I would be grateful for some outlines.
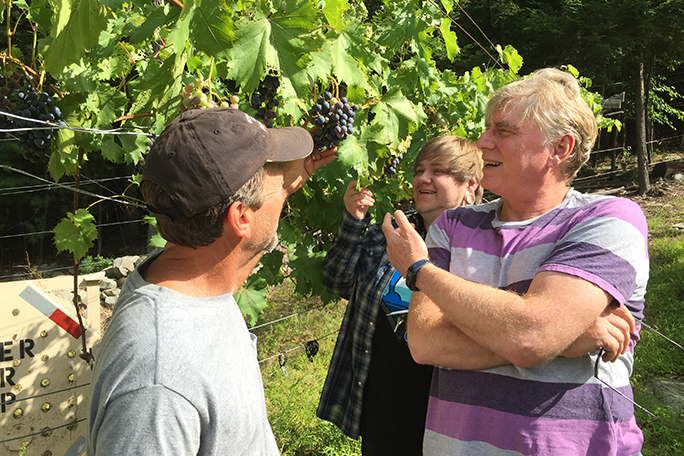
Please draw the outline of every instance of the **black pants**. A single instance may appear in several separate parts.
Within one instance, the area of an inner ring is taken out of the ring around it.
[[[416,364],[411,357],[406,343],[397,341],[390,324],[381,309],[376,322],[376,331],[373,341],[370,371],[364,390],[361,430],[362,452],[363,456],[422,456],[422,445],[430,384],[433,367]]]

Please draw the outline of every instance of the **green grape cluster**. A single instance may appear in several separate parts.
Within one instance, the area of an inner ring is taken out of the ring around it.
[[[9,63],[3,66],[0,72],[0,130],[12,130],[8,133],[0,133],[0,138],[5,138],[9,134],[18,141],[18,145],[24,158],[34,163],[49,155],[50,145],[54,132],[51,126],[66,127],[66,123],[62,120],[62,112],[55,104],[54,94],[50,89],[40,90],[36,88],[33,76],[24,73],[22,69],[16,65]],[[23,117],[21,119],[1,114],[4,112]],[[35,122],[28,119],[34,119],[40,122]]]
[[[273,128],[273,122],[276,117],[276,109],[279,105],[279,100],[275,97],[280,86],[280,81],[276,72],[272,71],[263,80],[250,98],[250,107],[256,110],[254,117],[263,122],[266,127]]]
[[[231,96],[229,102],[224,100],[217,102],[209,98],[206,92],[203,91],[203,87],[204,83],[201,78],[195,78],[192,84],[186,84],[183,88],[182,94],[183,98],[180,105],[181,112],[191,109],[204,109],[218,107],[228,107],[238,109],[239,97],[235,95]]]

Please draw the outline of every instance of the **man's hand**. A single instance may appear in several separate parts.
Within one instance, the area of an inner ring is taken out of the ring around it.
[[[290,195],[303,186],[307,179],[311,176],[314,171],[322,166],[327,164],[334,160],[337,150],[337,146],[332,149],[324,149],[313,153],[303,159],[283,163],[284,187]]]
[[[428,249],[423,239],[408,220],[403,212],[399,210],[394,213],[394,215],[398,228],[394,228],[391,222],[393,217],[388,212],[385,216],[382,228],[387,240],[387,250],[390,262],[401,275],[405,277],[410,265],[422,259],[428,259]]]
[[[567,357],[576,357],[581,356],[602,347],[606,350],[601,358],[605,362],[615,362],[621,354],[625,354],[630,342],[630,332],[636,332],[634,319],[628,309],[624,306],[617,307],[611,304],[576,341],[560,355]]]
[[[351,181],[348,186],[343,199],[347,212],[357,219],[364,219],[369,209],[375,202],[370,191],[362,186],[360,192],[356,190],[357,181]]]

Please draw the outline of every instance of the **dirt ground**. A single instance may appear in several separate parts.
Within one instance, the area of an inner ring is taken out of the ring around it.
[[[684,229],[684,181],[674,180],[661,180],[651,183],[652,191],[642,196],[638,194],[638,188],[629,189],[622,194],[616,195],[628,198],[638,203],[647,216],[664,218],[667,223],[672,223],[672,226],[679,229]]]

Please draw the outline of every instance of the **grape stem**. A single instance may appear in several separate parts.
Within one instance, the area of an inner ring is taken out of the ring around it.
[[[162,48],[163,48],[167,47],[166,43],[160,35],[158,31],[159,30],[155,30],[155,34],[161,42],[162,44]],[[160,51],[156,51],[158,52],[154,55],[156,56],[161,50],[161,48]]]
[[[129,57],[131,60],[131,62],[135,64],[136,63],[134,59],[130,53],[122,43],[120,40],[118,43],[125,51],[129,56]]]
[[[328,77],[331,81],[333,89],[332,90],[333,95],[335,98],[339,98],[339,85],[336,80],[333,76],[328,76]]]
[[[19,22],[23,16],[27,13],[27,10],[22,10],[22,12],[18,19],[17,20],[15,24],[14,29],[12,32],[12,35],[14,35],[19,24]]]
[[[208,79],[203,82],[203,86],[205,81],[208,85],[208,91],[209,91],[208,95],[208,99],[211,100],[212,98],[212,88],[211,83],[212,75],[214,64],[214,58],[212,55],[210,62],[210,66]]]
[[[7,26],[6,24],[7,30],[7,37],[8,41],[7,52],[9,57],[11,58],[11,35],[12,37],[11,28],[11,14],[12,0],[7,0],[6,4],[7,4],[6,10]]]
[[[9,55],[0,54],[0,58],[3,62],[3,66],[5,65],[5,61],[9,60],[13,63],[20,66],[27,72],[33,76],[38,78],[41,76],[37,72],[30,67],[19,60]],[[65,94],[58,89],[52,84],[48,84],[48,87],[56,94],[61,98],[64,98]]]
[[[131,119],[139,117],[154,117],[154,114],[150,113],[142,113],[144,114],[139,114],[127,115],[121,116],[111,122],[111,124],[113,124],[119,121],[122,121]]]

